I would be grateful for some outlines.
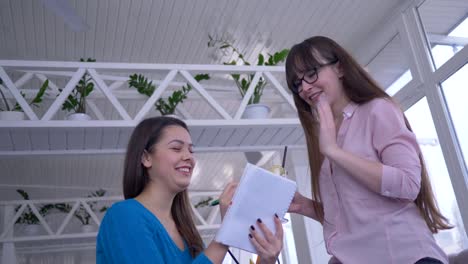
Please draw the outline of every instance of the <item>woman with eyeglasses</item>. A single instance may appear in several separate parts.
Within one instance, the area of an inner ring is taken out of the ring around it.
[[[407,120],[397,105],[357,62],[336,42],[326,37],[318,36],[307,39],[291,48],[286,61],[286,76],[288,85],[293,94],[299,117],[305,133],[312,180],[312,200],[297,192],[288,211],[315,219],[323,225],[324,239],[328,253],[333,256],[329,263],[361,264],[366,263],[431,264],[448,263],[447,256],[436,243],[432,234],[451,227],[437,207],[419,146]]]
[[[169,117],[157,117],[144,120],[134,129],[129,142],[125,159],[123,182],[123,191],[125,200],[114,204],[107,212],[100,226],[97,242],[96,256],[98,264],[117,263],[125,264],[130,263],[169,263],[174,264],[193,263],[204,264],[222,262],[228,250],[228,246],[212,241],[205,250],[200,235],[196,228],[193,218],[187,189],[189,185],[195,164],[192,143],[188,128],[184,122],[178,119]],[[250,232],[249,236],[264,264],[271,264],[275,262],[282,248],[283,231],[280,220],[273,216],[277,228],[274,235],[262,222],[253,223],[252,227],[246,227]],[[235,183],[229,183],[219,198],[222,219],[230,203],[236,187]],[[259,229],[253,228],[254,223]]]

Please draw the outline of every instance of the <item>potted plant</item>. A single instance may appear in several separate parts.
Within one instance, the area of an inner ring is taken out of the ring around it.
[[[20,224],[24,225],[24,231],[27,235],[31,236],[39,234],[40,228],[40,221],[36,215],[33,212],[29,206],[27,206],[21,215],[16,221],[15,224]],[[50,210],[54,208],[54,204],[46,204],[42,206],[38,209],[41,216],[44,217],[48,214]],[[30,200],[27,192],[21,189],[15,190],[21,195],[24,200]],[[21,206],[19,206],[15,208],[16,213]]]
[[[86,98],[94,89],[94,84],[92,81],[92,79],[87,72],[82,76],[82,77],[78,83],[73,91],[68,96],[64,103],[62,105],[62,110],[71,112],[67,117],[68,120],[91,120],[91,116],[86,114]],[[96,59],[89,58],[85,60],[81,57],[80,62],[96,62]],[[59,89],[60,93],[64,89]]]
[[[155,105],[155,109],[161,113],[161,115],[174,115],[175,110],[178,104],[183,102],[187,98],[187,94],[192,90],[192,86],[190,84],[186,84],[180,89],[174,91],[167,99],[159,98]],[[135,88],[139,93],[150,97],[156,89],[155,85],[150,81],[144,75],[135,73],[135,74],[129,76],[129,87]],[[209,80],[210,78],[208,74],[198,74],[193,77],[198,83],[202,80]]]
[[[259,81],[255,87],[253,95],[249,100],[243,116],[245,118],[266,118],[268,115],[270,110],[268,106],[260,104],[260,99],[263,94],[264,89],[267,84],[265,77],[260,77]],[[232,43],[226,40],[213,38],[210,34],[209,36],[208,47],[217,48],[223,51],[231,50],[231,55],[238,58],[222,63],[225,65],[252,65],[245,60],[244,54],[234,47]],[[265,57],[263,54],[259,53],[257,59],[256,66],[274,66],[281,62],[284,62],[288,54],[289,50],[288,49],[284,49],[273,54],[269,54]],[[231,74],[231,76],[234,80],[242,97],[244,97],[254,77],[254,74]],[[261,112],[260,115],[256,114],[257,110]],[[252,110],[255,113],[251,113]]]
[[[74,215],[82,225],[81,224],[81,229],[83,233],[88,233],[93,231],[94,227],[91,223],[91,216],[87,210],[85,209],[83,205],[79,205],[81,206],[74,212]],[[92,211],[95,212],[98,210],[99,212],[105,212],[108,208],[104,206],[98,209],[95,207],[98,205],[98,201],[95,201],[87,203]],[[68,213],[72,210],[72,205],[63,203],[55,205],[57,209],[63,212]],[[107,190],[100,189],[94,192],[93,192],[86,197],[88,198],[99,197],[103,197]]]
[[[24,120],[24,114],[23,110],[17,102],[13,107],[9,104],[5,95],[0,88],[0,93],[3,100],[4,108],[0,108],[0,120]],[[48,87],[49,81],[45,80],[35,96],[28,104],[39,108],[39,103],[41,103],[46,90]],[[0,85],[3,85],[3,81],[0,77]],[[23,97],[26,95],[22,92],[20,92]]]

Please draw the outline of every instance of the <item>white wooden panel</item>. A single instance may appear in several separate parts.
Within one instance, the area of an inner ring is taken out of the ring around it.
[[[211,145],[216,146],[222,146],[226,145],[226,142],[231,138],[233,134],[236,130],[235,128],[222,128],[212,142]]]
[[[246,146],[258,145],[256,144],[260,137],[264,132],[267,129],[265,128],[256,128],[254,129],[250,129],[249,133],[246,136],[243,140],[241,144],[241,145]]]
[[[13,30],[14,26],[14,22],[12,16],[10,3],[3,2],[2,4],[1,2],[0,14],[0,18],[2,23],[2,27],[9,30],[5,30],[3,38],[5,38],[4,39],[1,45],[5,49],[6,53],[5,51],[6,58],[11,58],[13,54],[14,54],[16,49],[15,44],[16,40],[15,31]]]
[[[302,146],[306,146],[306,141],[304,136],[300,136],[300,138],[299,136],[295,143],[295,145]]]
[[[235,132],[232,134],[231,138],[227,141],[225,145],[228,146],[239,146],[242,142],[245,137],[246,137],[250,130],[250,128],[244,127],[240,128],[236,128]]]
[[[31,130],[28,131],[29,136],[31,140],[32,150],[49,150],[50,145],[49,142],[49,129],[47,128],[38,128],[33,131]]]
[[[102,138],[104,137],[102,129],[98,128],[86,128],[84,132],[85,134],[85,138],[84,149],[100,149]]]
[[[71,128],[66,130],[67,145],[67,149],[84,149],[85,143],[85,132],[84,134],[85,129],[83,128]]]
[[[15,129],[11,129],[11,136],[13,144],[13,148],[16,150],[27,150],[31,149],[31,144],[28,131],[26,129],[20,128],[13,128]]]
[[[284,144],[285,145],[292,145],[296,144],[299,139],[304,137],[303,133],[303,129],[301,128],[297,128],[288,136],[289,137],[285,139]]]
[[[53,60],[62,60],[67,58],[66,51],[66,50],[74,48],[70,46],[66,46],[66,31],[70,31],[67,25],[67,27],[66,28],[64,20],[60,17],[53,15],[48,15],[53,18],[52,24],[56,27],[52,27],[52,29],[56,33],[54,43],[55,41],[55,47],[53,57],[52,55]]]
[[[205,129],[204,130],[201,136],[195,145],[198,147],[209,146],[210,146],[214,139],[216,137],[220,130],[219,128],[209,128]]]
[[[50,129],[49,133],[49,137],[50,149],[53,150],[61,150],[66,149],[67,143],[67,139],[65,131],[65,129],[60,129],[54,128],[56,129]]]
[[[189,13],[186,22],[187,24],[182,26],[184,30],[184,34],[173,34],[178,37],[175,39],[175,43],[178,47],[172,50],[177,51],[173,56],[173,61],[176,63],[182,63],[186,61],[185,57],[188,54],[192,56],[196,56],[195,51],[193,48],[201,46],[200,43],[204,43],[206,40],[199,41],[200,38],[205,38],[202,35],[192,34],[192,32],[196,32],[198,27],[200,29],[200,23],[206,19],[206,13],[203,12],[208,4],[208,1],[190,1],[186,3],[193,6],[188,7]],[[190,41],[185,41],[182,39],[185,37],[190,36]]]
[[[120,130],[119,129],[111,128],[103,128],[103,135],[101,148],[104,149],[115,149],[118,143],[120,132]]]
[[[13,150],[13,146],[11,137],[10,136],[10,130],[5,128],[1,129],[0,130],[0,150]]]
[[[296,128],[292,127],[288,127],[286,128],[282,128],[278,133],[274,135],[274,137],[270,140],[269,145],[279,145],[284,144],[284,143],[288,137],[289,138],[292,135]]]
[[[118,13],[121,5],[124,1],[112,1],[106,0],[107,7],[106,5],[100,6],[100,10],[99,14],[105,14],[106,23],[105,30],[100,32],[104,40],[104,47],[101,53],[96,53],[101,55],[96,57],[97,59],[101,59],[104,61],[113,61],[117,60],[113,57],[114,44],[118,28],[117,26],[118,20]],[[97,40],[98,44],[101,41]],[[107,10],[103,10],[104,7]],[[98,2],[103,2],[102,0]],[[100,46],[97,44],[98,48]]]
[[[119,12],[111,15],[117,16],[118,18],[116,25],[116,32],[114,41],[112,44],[112,61],[123,61],[122,55],[124,51],[124,46],[126,38],[127,23],[134,19],[129,19],[129,11],[131,8],[131,1],[119,1]]]
[[[37,53],[36,57],[39,58],[46,58],[46,51],[47,47],[46,46],[46,42],[44,22],[44,17],[45,17],[43,4],[39,1],[32,1],[33,7],[33,12],[34,24],[32,25],[27,25],[34,27],[34,31],[35,41],[34,43],[36,47]]]
[[[163,42],[158,52],[159,53],[158,57],[159,61],[164,61],[162,62],[168,63],[167,58],[168,60],[168,52],[169,54],[173,43],[171,42],[174,35],[174,32],[178,32],[178,25],[181,18],[180,14],[186,2],[187,1],[175,1],[171,1],[170,12],[168,12],[167,22],[165,32],[164,30],[164,35],[161,35]]]
[[[134,34],[133,38],[133,42],[131,45],[128,61],[135,62],[140,61],[140,55],[142,51],[142,47],[145,41],[149,41],[146,38],[148,34],[147,31],[150,27],[154,27],[154,24],[149,24],[149,21],[155,17],[158,17],[153,13],[151,13],[153,4],[158,1],[146,0],[141,0],[140,3],[138,19],[136,25],[135,24],[136,29],[132,33]]]
[[[134,48],[134,45],[136,40],[138,29],[141,25],[139,22],[141,18],[141,14],[142,8],[142,1],[126,1],[132,4],[126,9],[127,13],[127,17],[125,18],[126,26],[125,24],[126,30],[124,36],[123,43],[123,47],[122,51],[120,55],[120,61],[130,61],[131,52]],[[127,30],[131,28],[133,30]]]
[[[87,51],[85,47],[87,39],[86,38],[86,32],[74,32],[74,37],[75,47],[73,51],[74,52],[73,57],[75,62],[76,61],[80,59],[78,58],[82,58],[87,57],[85,56],[91,52]],[[81,15],[86,21],[87,7],[86,9],[87,3],[89,1],[83,1],[75,0],[75,9],[78,14],[82,14]]]
[[[233,1],[221,0],[217,1],[218,5],[213,5],[209,0],[205,0],[206,3],[201,15],[198,19],[198,24],[197,28],[204,28],[207,32],[220,33],[219,28],[227,28],[219,23],[213,22],[221,20],[229,23],[229,17],[236,12],[230,12],[227,14],[223,14],[222,10],[236,10],[226,8],[226,3],[231,3],[235,4],[239,1]],[[187,41],[187,43],[190,43],[190,50],[194,52],[185,52],[184,56],[182,61],[194,61],[195,59],[201,63],[209,63],[214,61],[213,50],[207,50],[206,45],[202,45],[207,43],[206,37],[201,34],[193,34],[192,41]],[[198,45],[193,46],[192,43],[198,43]],[[197,1],[199,3],[203,1]]]
[[[187,29],[189,25],[188,23],[192,22],[194,25],[191,15],[198,11],[195,7],[197,6],[198,2],[196,1],[184,1],[176,0],[174,7],[172,10],[172,20],[178,21],[176,26],[178,34],[168,34],[166,40],[167,44],[173,49],[168,49],[169,52],[166,53],[163,61],[170,63],[176,63],[177,54],[181,53],[180,44],[184,41],[181,39],[183,36],[187,36],[193,35],[187,32]],[[178,17],[178,20],[173,18]]]
[[[193,144],[195,144],[196,146],[196,142],[198,142],[202,134],[204,129],[200,127],[195,127],[193,128],[189,128],[189,129]]]
[[[117,144],[117,148],[122,149],[126,149],[131,135],[133,131],[133,129],[126,128],[122,128],[121,130],[120,128],[119,140]]]
[[[24,33],[24,23],[17,23],[13,22],[13,26],[12,29],[15,33],[15,45],[17,45],[15,48],[19,50],[19,55],[24,58],[25,58],[26,45],[26,41]],[[10,1],[11,6],[11,10],[22,10],[21,3],[21,1]],[[10,13],[10,17],[14,15],[14,13]]]
[[[274,136],[282,129],[280,128],[269,128],[267,129],[266,129],[262,135],[261,135],[256,143],[258,145],[270,145],[269,143]]]
[[[96,58],[97,52],[95,44],[97,34],[102,34],[103,32],[99,32],[97,26],[97,17],[99,16],[98,11],[98,2],[102,1],[86,1],[86,14],[85,12],[84,20],[92,29],[85,31],[85,51],[82,56],[87,58],[89,57]],[[98,52],[101,53],[101,51]]]

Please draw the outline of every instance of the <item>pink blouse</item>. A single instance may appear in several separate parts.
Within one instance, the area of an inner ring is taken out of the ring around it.
[[[337,143],[342,149],[366,159],[381,162],[383,166],[381,191],[377,193],[369,189],[342,168],[325,158],[320,171],[320,187],[325,216],[323,227],[327,252],[335,257],[329,263],[359,264],[374,263],[412,264],[428,256],[448,264],[447,256],[436,243],[434,238],[414,202],[420,190],[421,170],[418,154],[419,148],[414,134],[406,128],[402,113],[393,103],[385,99],[375,99],[367,103],[360,105],[351,102],[343,111],[344,118],[337,134]]]

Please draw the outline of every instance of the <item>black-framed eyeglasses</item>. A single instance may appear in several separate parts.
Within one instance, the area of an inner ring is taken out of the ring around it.
[[[302,92],[303,86],[302,84],[304,80],[307,84],[311,84],[315,83],[318,79],[318,71],[322,68],[326,66],[332,65],[338,62],[338,58],[334,60],[327,63],[321,64],[312,68],[312,69],[305,72],[302,78],[299,78],[293,81],[293,84],[291,88],[292,92],[298,94]]]

